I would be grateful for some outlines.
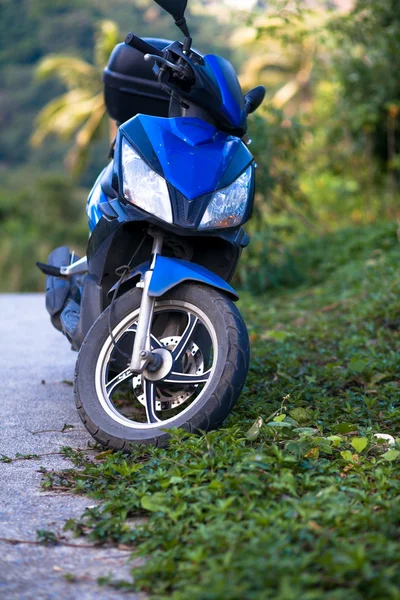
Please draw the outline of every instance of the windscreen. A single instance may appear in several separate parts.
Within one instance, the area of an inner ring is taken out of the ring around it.
[[[246,122],[246,116],[244,110],[244,97],[235,70],[229,61],[221,57],[213,55],[207,55],[205,60],[212,70],[221,93],[223,105],[223,111],[233,126],[239,128]]]

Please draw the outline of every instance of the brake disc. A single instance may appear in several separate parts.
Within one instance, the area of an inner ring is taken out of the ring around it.
[[[176,383],[169,386],[157,386],[156,395],[156,411],[167,410],[178,407],[192,397],[195,392],[197,385],[185,386],[179,387]],[[202,374],[204,371],[204,361],[202,353],[198,346],[193,341],[182,358],[182,372],[186,374]],[[132,384],[134,393],[138,401],[145,407],[145,400],[142,383],[142,375],[140,374],[132,379]],[[173,351],[180,341],[181,336],[170,336],[159,340],[168,350]]]

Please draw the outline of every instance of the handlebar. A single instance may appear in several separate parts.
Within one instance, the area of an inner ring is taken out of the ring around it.
[[[160,70],[158,76],[159,83],[163,85],[160,79],[165,71],[172,72],[176,84],[176,80],[180,80],[188,84],[194,83],[195,79],[194,73],[192,68],[188,62],[186,57],[180,56],[179,60],[175,63],[167,59],[162,51],[130,32],[125,39],[125,44],[134,48],[144,54],[144,61],[154,61],[158,66]]]
[[[125,44],[130,46],[134,48],[144,54],[151,54],[155,55],[159,57],[163,57],[163,53],[155,47],[145,41],[131,32],[125,37]]]

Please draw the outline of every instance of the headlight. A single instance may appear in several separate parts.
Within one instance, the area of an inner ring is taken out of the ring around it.
[[[170,198],[166,181],[151,169],[124,138],[122,144],[123,193],[126,200],[159,218],[169,223],[173,222],[172,212]]]
[[[209,228],[221,228],[237,226],[242,222],[247,206],[249,191],[251,186],[252,170],[252,166],[249,166],[245,172],[234,182],[229,186],[214,193],[210,202],[204,214],[199,226],[200,229]]]

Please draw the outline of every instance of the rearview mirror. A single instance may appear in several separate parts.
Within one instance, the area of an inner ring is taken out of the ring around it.
[[[185,17],[184,17],[187,4],[188,0],[155,0],[157,4],[169,13],[174,19],[176,24],[181,30],[184,33],[185,37],[191,37],[187,26]]]
[[[184,18],[185,11],[187,6],[187,0],[155,0],[158,5],[160,6],[170,14],[171,14],[176,22]]]
[[[262,103],[265,97],[266,91],[264,86],[258,86],[247,93],[244,98],[245,100],[245,109],[247,114],[253,113]]]

